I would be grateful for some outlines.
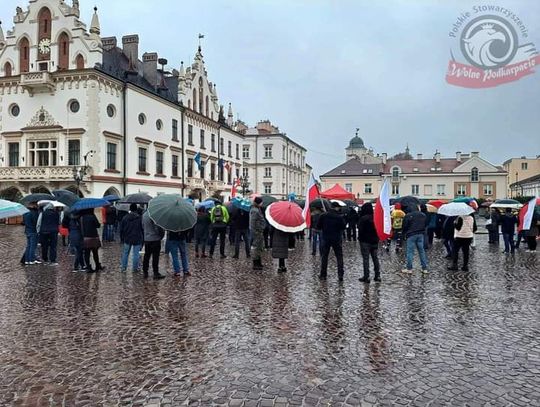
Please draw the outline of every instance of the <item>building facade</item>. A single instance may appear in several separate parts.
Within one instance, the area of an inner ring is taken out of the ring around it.
[[[444,158],[437,152],[431,157],[425,158],[419,153],[415,159],[409,154],[408,149],[406,154],[398,154],[394,159],[388,159],[387,154],[374,155],[372,151],[366,149],[360,154],[350,154],[352,144],[355,151],[360,152],[363,141],[355,137],[351,142],[346,151],[349,159],[344,163],[321,176],[322,188],[327,189],[337,183],[353,194],[359,199],[372,200],[378,197],[382,184],[386,178],[391,182],[391,197],[397,197],[410,195],[425,199],[452,199],[462,196],[472,196],[485,199],[499,199],[507,197],[507,173],[503,169],[492,164],[480,157],[480,153],[474,152],[467,154],[459,152],[452,158]]]
[[[536,175],[517,182],[510,185],[510,197],[540,197],[540,174]]]
[[[96,9],[89,28],[80,18],[79,2],[75,0],[70,6],[62,0],[31,0],[26,10],[17,7],[13,29],[4,33],[0,26],[0,194],[8,198],[34,191],[50,191],[61,187],[78,192],[84,196],[123,195],[143,191],[155,195],[163,193],[179,193],[202,199],[211,195],[221,195],[225,200],[230,197],[233,179],[241,175],[243,135],[233,129],[232,117],[225,117],[217,95],[216,86],[209,80],[200,46],[192,63],[186,69],[183,64],[170,72],[165,69],[167,62],[152,51],[139,56],[139,39],[137,35],[124,36],[120,45],[115,37],[102,37]]]
[[[519,158],[512,158],[504,162],[503,165],[504,170],[508,173],[508,183],[509,187],[508,194],[509,197],[524,196],[530,196],[521,194],[521,190],[520,188],[521,182],[535,176],[540,175],[540,156],[533,158],[528,158],[524,156]],[[518,187],[516,188],[511,188],[511,186]]]

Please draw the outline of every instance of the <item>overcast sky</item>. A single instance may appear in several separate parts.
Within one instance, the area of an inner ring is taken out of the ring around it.
[[[366,144],[377,152],[393,154],[402,151],[409,142],[412,154],[432,155],[437,148],[445,155],[454,155],[456,151],[480,151],[483,157],[497,164],[512,156],[540,154],[540,73],[496,88],[475,90],[449,86],[444,79],[452,47],[456,53],[456,43],[447,35],[459,14],[483,2],[434,0],[200,0],[191,2],[174,0],[80,0],[82,19],[89,25],[94,4],[98,6],[103,36],[118,36],[136,33],[141,37],[140,53],[154,51],[169,60],[170,68],[178,68],[180,61],[191,64],[197,45],[197,33],[204,33],[203,52],[210,79],[217,84],[220,102],[225,105],[232,101],[235,114],[250,125],[261,119],[269,119],[292,138],[308,149],[308,161],[314,166],[316,176],[325,172],[344,161],[344,149],[358,128]],[[529,38],[540,50],[540,0],[505,0],[490,2],[510,9],[522,18],[529,32]],[[0,15],[5,28],[9,30],[16,5],[26,7],[24,0],[3,0]]]

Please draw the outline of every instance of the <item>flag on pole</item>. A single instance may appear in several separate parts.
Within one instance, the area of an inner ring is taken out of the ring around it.
[[[390,202],[389,185],[389,181],[390,180],[386,179],[382,187],[379,197],[376,202],[374,214],[374,220],[375,226],[378,236],[381,241],[388,239],[391,235],[392,230],[391,223]]]
[[[314,200],[320,196],[320,194],[316,180],[311,172],[307,186],[305,196],[305,205],[303,211],[303,216],[306,222],[307,228],[311,227],[311,218],[310,203]]]
[[[199,151],[195,156],[194,158],[194,162],[197,164],[198,168],[199,172],[200,171],[202,166],[201,155]]]
[[[230,172],[231,168],[231,166],[229,162],[227,161],[225,164],[224,168],[228,171],[226,172]]]
[[[522,207],[519,213],[519,224],[518,231],[520,232],[523,230],[530,230],[532,222],[536,204],[537,204],[538,198],[534,198],[524,206]]]
[[[240,186],[240,179],[238,178],[236,178],[233,183],[231,193],[231,197],[233,198],[237,195],[238,191],[238,189]]]

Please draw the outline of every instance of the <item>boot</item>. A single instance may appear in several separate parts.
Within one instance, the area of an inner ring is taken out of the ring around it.
[[[374,277],[374,281],[377,282],[381,282],[381,277],[380,272],[376,272]]]
[[[254,270],[258,271],[263,269],[262,265],[260,260],[253,260],[253,270]]]

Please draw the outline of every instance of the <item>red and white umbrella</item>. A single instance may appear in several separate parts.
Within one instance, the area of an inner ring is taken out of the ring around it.
[[[296,203],[288,201],[280,201],[271,204],[266,211],[266,217],[270,225],[279,230],[288,233],[295,233],[303,231],[307,227],[302,212],[302,208]]]

